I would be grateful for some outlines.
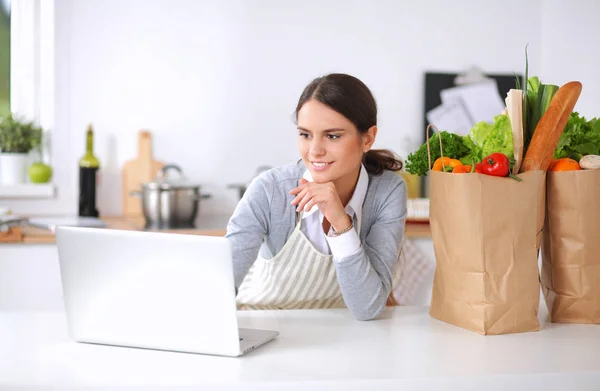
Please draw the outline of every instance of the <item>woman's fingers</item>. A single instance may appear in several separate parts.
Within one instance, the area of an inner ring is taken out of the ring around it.
[[[309,183],[308,181],[303,178],[301,178],[299,182],[300,182],[300,185],[290,191],[289,194],[296,194],[300,192],[304,189],[306,188],[305,184]]]
[[[301,211],[303,210],[306,212],[310,211],[315,205],[320,209],[328,203],[328,198],[326,193],[320,192],[311,192],[304,197],[298,205],[297,211]]]
[[[306,186],[302,185],[295,188],[288,192],[292,195],[297,194],[303,190]]]
[[[316,197],[313,197],[304,205],[303,210],[306,212],[310,211],[318,202],[317,203]]]
[[[319,184],[306,182],[305,180],[301,180],[301,185],[291,191],[290,194],[296,194],[295,198],[290,203],[297,206],[296,211],[310,211],[315,205],[320,208],[329,202],[326,201],[330,200],[337,195],[334,188],[333,190],[329,184]]]
[[[303,199],[307,192],[307,189],[305,188],[299,191],[299,192],[296,196],[292,201],[291,203],[292,205],[296,205]]]
[[[298,211],[298,212],[304,209],[305,205],[313,198],[313,195],[311,194],[305,194],[303,198],[298,203],[296,211]]]

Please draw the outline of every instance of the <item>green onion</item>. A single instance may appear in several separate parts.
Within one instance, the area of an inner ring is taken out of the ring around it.
[[[523,150],[523,157],[524,157],[527,149],[528,143],[528,123],[529,118],[528,107],[528,65],[527,44],[525,50],[526,63],[525,76],[524,84],[522,89],[523,99],[523,134],[524,147]]]

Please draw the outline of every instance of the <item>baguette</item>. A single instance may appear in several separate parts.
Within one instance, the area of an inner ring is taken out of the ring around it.
[[[573,81],[567,83],[560,87],[552,99],[548,108],[541,118],[535,129],[520,170],[521,173],[534,170],[542,170],[547,171],[551,163],[561,135],[565,128],[569,118],[582,91],[582,84],[577,81]]]

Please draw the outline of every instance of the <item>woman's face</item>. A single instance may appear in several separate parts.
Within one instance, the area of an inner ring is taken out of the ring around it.
[[[362,137],[352,122],[339,113],[312,98],[304,104],[298,112],[297,119],[299,136],[298,141],[299,152],[305,165],[310,171],[315,182],[320,183],[332,181],[338,181],[346,179],[355,181],[362,159],[363,154],[370,146],[369,137]]]

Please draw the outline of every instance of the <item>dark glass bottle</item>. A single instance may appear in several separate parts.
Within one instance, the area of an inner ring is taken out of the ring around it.
[[[100,167],[99,161],[93,152],[93,129],[91,123],[87,129],[86,151],[84,155],[79,161],[79,216],[92,217],[99,217],[99,213],[96,207],[97,174]]]

